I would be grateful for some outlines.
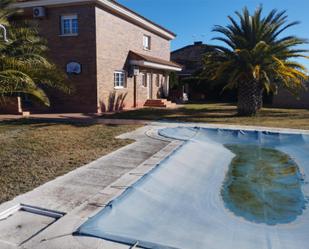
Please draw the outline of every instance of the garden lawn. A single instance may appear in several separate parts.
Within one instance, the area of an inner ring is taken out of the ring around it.
[[[0,154],[0,203],[12,199],[13,197],[31,190],[40,185],[79,167],[111,152],[132,142],[131,140],[126,140],[116,139],[115,137],[123,133],[131,131],[138,127],[125,125],[117,126],[111,126],[93,124],[57,123],[43,121],[27,120],[11,122],[0,122],[0,141],[1,145]]]
[[[147,108],[108,115],[103,116],[107,118],[132,119],[153,120],[155,121],[162,120],[188,122],[200,122],[218,124],[227,124],[246,125],[284,128],[309,129],[309,110],[301,109],[289,109],[267,108],[263,108],[259,114],[255,117],[238,117],[236,114],[236,106],[232,104],[220,103],[210,103],[206,104],[187,104],[177,109],[155,109]]]

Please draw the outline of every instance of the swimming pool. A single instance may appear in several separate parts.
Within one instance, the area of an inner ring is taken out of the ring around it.
[[[309,188],[307,182],[307,176],[309,172],[309,135],[277,133],[271,132],[178,127],[159,130],[160,135],[171,138],[185,140],[184,144],[180,148],[111,203],[79,228],[77,234],[97,237],[128,244],[135,244],[147,248],[200,248],[223,249],[306,249],[309,244],[309,213],[307,207]]]

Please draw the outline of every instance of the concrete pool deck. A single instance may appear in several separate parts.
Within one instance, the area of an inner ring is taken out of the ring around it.
[[[70,248],[79,249],[85,248],[90,249],[108,248],[112,249],[131,248],[128,246],[99,239],[86,237],[72,236],[73,232],[90,217],[102,209],[111,200],[120,195],[128,187],[153,168],[180,146],[184,142],[164,138],[157,135],[157,130],[164,127],[189,126],[198,126],[212,128],[255,130],[264,130],[276,132],[309,134],[309,131],[299,130],[226,125],[214,125],[195,123],[172,123],[154,122],[133,132],[121,135],[120,138],[130,138],[137,141],[95,161],[41,186],[28,193],[21,195],[10,201],[0,205],[0,214],[17,205],[22,204],[64,213],[66,214],[56,221],[37,214],[23,212],[16,216],[17,212],[0,219],[0,248],[6,249],[20,248],[37,249],[41,248],[52,249],[66,249]]]

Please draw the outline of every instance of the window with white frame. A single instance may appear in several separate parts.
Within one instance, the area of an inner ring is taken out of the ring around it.
[[[78,33],[78,19],[77,15],[64,15],[62,16],[61,17],[61,35],[77,35]]]
[[[125,86],[126,80],[126,76],[125,71],[121,71],[121,70],[119,71],[115,71],[114,74],[114,87],[117,89],[126,87]]]
[[[151,48],[151,37],[147,35],[144,35],[143,38],[143,48],[146,50],[150,50]]]
[[[152,74],[148,73],[143,73],[141,74],[142,78],[142,86],[147,87],[151,84],[152,78]]]
[[[142,86],[147,87],[147,78],[148,78],[146,73],[142,73],[141,75],[142,79]]]

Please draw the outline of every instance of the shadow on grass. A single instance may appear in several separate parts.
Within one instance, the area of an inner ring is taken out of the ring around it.
[[[33,118],[5,121],[0,122],[0,125],[17,126],[28,125],[32,125],[33,128],[45,127],[62,124],[71,125],[77,127],[85,127],[99,124],[102,119],[124,119],[139,120],[160,121],[199,122],[218,123],[261,124],[269,122],[276,126],[282,125],[289,127],[291,122],[297,123],[298,120],[301,128],[307,119],[309,124],[309,110],[301,109],[283,109],[266,107],[255,117],[241,117],[237,115],[237,109],[235,104],[225,103],[191,103],[176,109],[163,109],[147,108],[127,111],[111,114],[104,114],[100,117],[93,115],[86,114],[80,117],[66,117],[65,114],[57,118],[46,117],[40,118]],[[106,126],[119,127],[119,124],[105,124]]]
[[[102,116],[103,118],[118,119],[131,119],[154,120],[167,119],[170,120],[187,120],[194,119],[217,118],[226,118],[237,117],[237,113],[236,113],[235,109],[231,108],[211,109],[210,107],[199,108],[195,108],[185,107],[187,108],[169,109],[155,109],[151,108],[128,111],[120,113],[112,114],[107,114]]]
[[[130,119],[134,120],[138,119],[145,120],[165,121],[194,122],[221,123],[231,124],[264,125],[279,127],[296,128],[305,128],[308,126],[303,124],[307,119],[309,125],[309,110],[303,109],[284,109],[265,107],[256,117],[242,117],[237,115],[237,108],[235,104],[223,103],[208,103],[204,104],[198,103],[187,104],[177,109],[157,109],[149,108],[127,111],[121,113],[111,114],[106,114],[102,116],[103,118],[116,119]]]
[[[60,125],[70,125],[76,127],[87,127],[99,124],[98,119],[94,118],[93,119],[71,118],[60,119],[52,118],[21,118],[23,119],[12,120],[8,120],[0,122],[0,126],[2,125],[13,126],[11,127],[18,126],[27,126],[31,125],[34,128],[40,128],[53,126]],[[114,124],[104,124],[105,126],[112,127],[117,127],[120,125]]]

